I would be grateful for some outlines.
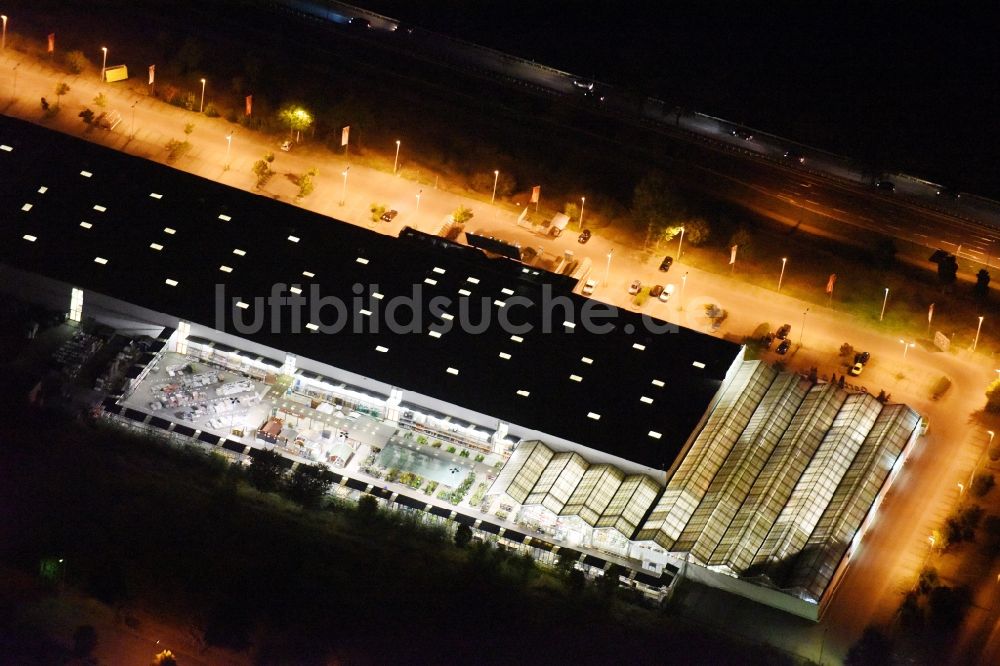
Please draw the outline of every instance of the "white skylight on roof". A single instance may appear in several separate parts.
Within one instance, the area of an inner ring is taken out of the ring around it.
[[[440,317],[444,320],[450,321],[454,319],[454,316],[449,313],[442,313]]]
[[[424,283],[434,286],[435,285],[437,285],[437,281],[435,279],[431,278],[424,278]]]
[[[370,261],[366,258],[362,257],[356,257],[356,262],[360,264],[367,265]]]
[[[582,376],[574,374],[569,375],[570,380],[577,382],[581,382],[582,380]]]
[[[597,413],[592,412],[588,412],[587,416],[592,419],[595,420],[599,420],[601,417],[601,415]]]
[[[46,193],[48,188],[47,187],[43,185],[42,187],[41,185],[37,191],[39,194],[43,194]]]
[[[297,243],[299,242],[300,238],[296,236],[290,234],[287,238],[290,242]]]
[[[376,352],[385,353],[389,351],[390,350],[386,347],[381,345],[375,347]]]
[[[153,192],[148,195],[152,198],[157,199],[162,199],[163,195],[158,193]]]
[[[107,210],[105,206],[97,204],[93,205],[93,210],[100,212],[104,212]]]
[[[382,300],[385,296],[381,293],[377,292],[372,292],[372,297],[378,300]]]
[[[233,250],[233,254],[239,256],[245,256],[247,252],[239,248],[236,248]]]
[[[309,271],[303,271],[302,274],[305,277],[310,278],[314,278],[315,274]]]
[[[434,330],[429,330],[428,333],[431,337],[436,338],[440,338],[442,334],[438,331]]]
[[[224,214],[219,214],[217,218],[223,221],[231,221],[232,218],[228,215]]]
[[[454,375],[458,375],[459,374],[459,370],[455,368],[451,367],[448,367],[446,371],[450,374]]]
[[[705,363],[698,361],[693,361],[692,365],[697,368],[706,368]]]
[[[247,309],[249,308],[249,304],[245,302],[241,301],[240,301],[236,303],[236,307],[242,309]]]
[[[563,325],[567,328],[572,329],[570,330],[575,329],[576,324],[573,322],[567,320],[563,322]]]
[[[373,313],[369,310],[365,309],[359,309],[359,314],[363,316],[369,316]]]
[[[81,227],[85,229],[89,229],[92,228],[92,224],[88,222],[84,221],[81,221],[79,225]]]
[[[433,267],[433,272],[440,274],[445,274],[446,270],[442,268],[438,267]]]
[[[21,210],[26,212],[31,210],[32,208],[33,207],[31,203],[26,203],[22,206]]]
[[[645,396],[640,397],[640,401],[646,404],[651,404],[653,403],[653,399],[649,397]]]
[[[27,234],[26,234],[22,236],[23,239],[28,241],[31,242],[35,242],[37,239],[37,237],[33,235]]]
[[[528,273],[529,271],[529,269],[527,268],[522,268],[522,272],[524,273]]]
[[[473,284],[479,284],[480,280],[477,278],[470,276],[468,278],[467,276],[467,281]]]
[[[516,335],[512,335],[510,339],[514,342],[519,343],[523,342],[523,338],[520,336]]]
[[[501,308],[505,306],[505,302],[500,300],[494,300],[492,303],[498,307],[502,307]]]
[[[472,293],[468,290],[463,288],[458,290],[458,293],[463,296],[470,296],[471,294]]]
[[[154,250],[158,251],[162,250],[164,246],[158,243],[153,242],[155,243],[151,243],[149,247]]]
[[[589,364],[593,364],[593,359],[585,356],[581,358],[581,362],[582,362],[589,365]]]
[[[99,264],[103,265],[108,263],[108,259],[98,256],[99,257],[95,257],[94,261]]]
[[[657,387],[661,387],[665,386],[665,383],[661,380],[657,379],[653,379],[651,383]]]
[[[226,273],[231,273],[233,269],[230,267],[226,265],[220,265],[219,270]]]
[[[13,150],[11,146],[4,144],[0,144],[0,150],[7,152],[11,152]]]
[[[165,227],[163,230],[166,234],[170,235],[174,235],[176,233],[175,229],[169,227]]]
[[[513,295],[514,291],[508,288],[504,288],[502,289],[501,290],[501,294],[502,293],[506,295]]]
[[[506,352],[500,352],[498,356],[502,359],[507,360],[511,359],[511,354],[510,354]]]
[[[91,172],[84,170],[83,169],[80,173],[81,176],[88,178],[92,177],[93,174]]]
[[[178,283],[176,280],[169,278],[168,277],[165,281],[165,285],[166,284],[173,287],[178,285]]]
[[[311,331],[315,332],[319,330],[319,326],[316,324],[310,322],[305,325],[306,328]]]
[[[634,343],[632,346],[633,349],[640,350],[640,351],[645,350],[645,345],[638,343]]]
[[[648,432],[648,436],[655,439],[660,439],[662,436],[662,434],[656,431],[652,430]]]
[[[298,286],[293,286],[288,290],[292,293],[296,295],[300,295],[302,292],[301,288],[297,287]]]
[[[517,395],[524,397],[526,397],[530,396],[530,392],[524,389],[516,391]]]

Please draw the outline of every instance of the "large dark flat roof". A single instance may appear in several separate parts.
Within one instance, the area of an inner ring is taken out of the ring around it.
[[[0,116],[0,262],[207,326],[216,325],[216,284],[225,284],[226,293],[251,305],[243,313],[248,321],[255,312],[253,297],[268,297],[273,283],[299,284],[308,298],[310,283],[349,304],[351,321],[370,326],[371,318],[358,310],[379,311],[395,296],[411,294],[415,284],[425,292],[419,333],[376,332],[292,333],[289,309],[283,310],[280,333],[263,332],[243,337],[571,441],[654,468],[668,468],[710,402],[739,350],[738,345],[683,328],[667,334],[649,334],[640,315],[620,310],[611,333],[599,334],[564,327],[561,311],[551,333],[543,333],[540,306],[544,283],[571,300],[576,320],[587,299],[568,293],[564,280],[504,259],[490,259],[476,250],[413,238],[393,238],[17,120]],[[497,323],[501,305],[517,295],[532,300],[534,307],[504,307],[511,321],[532,326],[519,343]],[[463,332],[456,325],[465,306],[473,323],[490,313],[493,323],[480,333]],[[447,296],[451,303],[431,314],[430,296]],[[427,331],[448,325],[453,329],[435,338]],[[441,310],[454,315],[453,322],[441,319]],[[329,307],[324,313],[327,324],[335,317]],[[351,287],[362,284],[360,297]],[[306,307],[301,324],[309,323]]]

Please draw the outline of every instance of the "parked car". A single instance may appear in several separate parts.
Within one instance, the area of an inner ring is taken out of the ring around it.
[[[852,376],[859,376],[862,372],[865,366],[859,362],[854,364],[854,366],[850,369],[848,374]]]
[[[861,352],[856,354],[854,360],[856,364],[865,365],[870,359],[870,352]]]
[[[663,285],[657,284],[650,288],[650,292],[649,293],[650,297],[654,298],[658,298],[663,293],[664,289]]]
[[[641,288],[641,284],[640,280],[636,279],[631,282],[627,292],[631,295],[634,295],[638,293]]]
[[[779,345],[776,349],[776,352],[781,355],[786,354],[790,347],[791,343],[789,339],[784,339]]]
[[[665,272],[669,271],[674,261],[673,257],[667,255],[662,261],[659,267],[659,271]]]
[[[886,180],[878,180],[875,184],[876,189],[884,190],[890,192],[895,192],[895,185],[892,181]]]
[[[280,146],[280,149],[285,152],[289,152],[292,148],[292,144],[293,145],[291,140],[284,140]]]
[[[593,279],[588,279],[585,283],[582,289],[582,294],[586,296],[592,295],[597,285],[597,281]]]
[[[750,132],[743,128],[736,127],[731,130],[731,134],[740,138],[746,141],[752,140],[753,136]]]
[[[957,199],[961,198],[960,192],[951,187],[947,186],[940,186],[936,191],[936,195],[952,199]]]
[[[802,154],[794,150],[787,150],[784,154],[784,158],[795,161],[801,164],[804,164],[805,158]]]
[[[590,239],[592,234],[590,229],[584,229],[580,234],[577,241],[581,244],[586,244]]]
[[[398,211],[394,209],[390,209],[383,213],[380,218],[381,220],[386,222],[390,222],[398,215]]]
[[[783,324],[777,331],[775,337],[782,340],[786,339],[789,333],[791,328],[790,324]]]
[[[666,285],[662,292],[659,295],[659,300],[665,303],[668,302],[670,297],[674,291],[675,287],[674,284],[671,283]]]

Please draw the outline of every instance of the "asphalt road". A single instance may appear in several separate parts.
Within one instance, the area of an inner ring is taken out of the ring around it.
[[[823,649],[824,660],[842,655],[869,621],[889,619],[900,600],[900,591],[911,585],[928,550],[927,536],[951,510],[957,497],[957,481],[967,478],[980,452],[981,433],[967,423],[969,413],[983,405],[983,387],[994,374],[985,357],[965,350],[943,353],[917,345],[904,360],[898,338],[850,316],[721,276],[700,271],[678,261],[666,276],[657,270],[658,260],[598,235],[582,246],[570,232],[557,239],[541,237],[515,224],[517,210],[434,188],[432,176],[424,173],[419,181],[352,163],[345,196],[342,172],[349,159],[304,144],[285,154],[276,149],[283,137],[265,136],[237,129],[230,145],[226,137],[234,126],[221,119],[209,119],[165,104],[144,94],[144,81],[113,85],[101,83],[96,71],[70,78],[8,51],[0,66],[0,100],[13,94],[13,66],[18,63],[17,97],[2,107],[5,113],[41,123],[40,96],[51,97],[56,82],[65,78],[72,90],[62,98],[63,113],[43,125],[143,157],[163,161],[167,139],[184,139],[183,126],[192,121],[196,126],[189,139],[193,147],[174,167],[253,192],[252,164],[266,151],[276,152],[275,175],[263,194],[394,236],[404,224],[430,231],[460,205],[470,206],[476,215],[468,227],[547,249],[553,255],[569,249],[594,261],[594,275],[603,281],[608,251],[614,248],[609,278],[595,293],[596,299],[631,308],[625,286],[634,277],[649,283],[672,281],[678,289],[668,305],[651,299],[642,309],[655,316],[711,333],[711,324],[703,315],[705,303],[719,303],[730,315],[716,335],[744,337],[763,321],[792,324],[793,351],[785,359],[791,368],[806,370],[815,364],[821,375],[846,372],[836,354],[844,340],[871,352],[874,360],[857,383],[876,393],[882,388],[930,417],[932,432],[918,443],[881,512],[874,528],[864,539],[826,617],[819,627],[806,626],[787,616],[751,610],[741,614],[739,623],[725,622],[755,640],[761,638],[814,660]],[[124,119],[114,131],[91,130],[88,134],[75,113],[104,91]],[[728,614],[707,612],[708,608],[741,608],[728,596],[707,591],[711,598],[689,610],[691,614],[715,625]],[[296,188],[285,175],[301,173],[315,165],[319,170],[315,192],[297,204],[293,203]],[[759,196],[778,200],[781,170],[742,159],[734,169],[757,169],[774,179]],[[801,179],[829,203],[849,199],[850,190],[814,179]],[[400,211],[393,223],[372,223],[368,211],[370,202],[382,202]],[[953,389],[939,403],[929,399],[930,386],[943,374],[953,379]],[[900,206],[874,195],[863,199],[858,206]]]

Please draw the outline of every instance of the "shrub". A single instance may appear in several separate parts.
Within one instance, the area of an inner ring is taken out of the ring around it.
[[[174,162],[190,150],[191,144],[186,141],[180,141],[172,138],[166,145],[166,149],[168,150],[167,162],[170,163]]]
[[[94,116],[94,112],[88,108],[86,108],[77,115],[82,118],[83,122],[89,125],[93,123]]]
[[[980,498],[984,496],[992,489],[995,484],[995,480],[993,474],[989,473],[981,473],[976,476],[972,483],[970,490],[973,495]]]
[[[65,54],[64,63],[68,71],[73,74],[80,74],[90,63],[82,51],[74,50]]]
[[[448,453],[453,454],[456,452],[456,447],[454,446],[450,446],[446,449]]]
[[[475,457],[475,462],[483,462],[485,458],[486,457],[482,454],[477,454]]]
[[[215,105],[210,102],[205,108],[205,116],[213,118],[221,116]]]

